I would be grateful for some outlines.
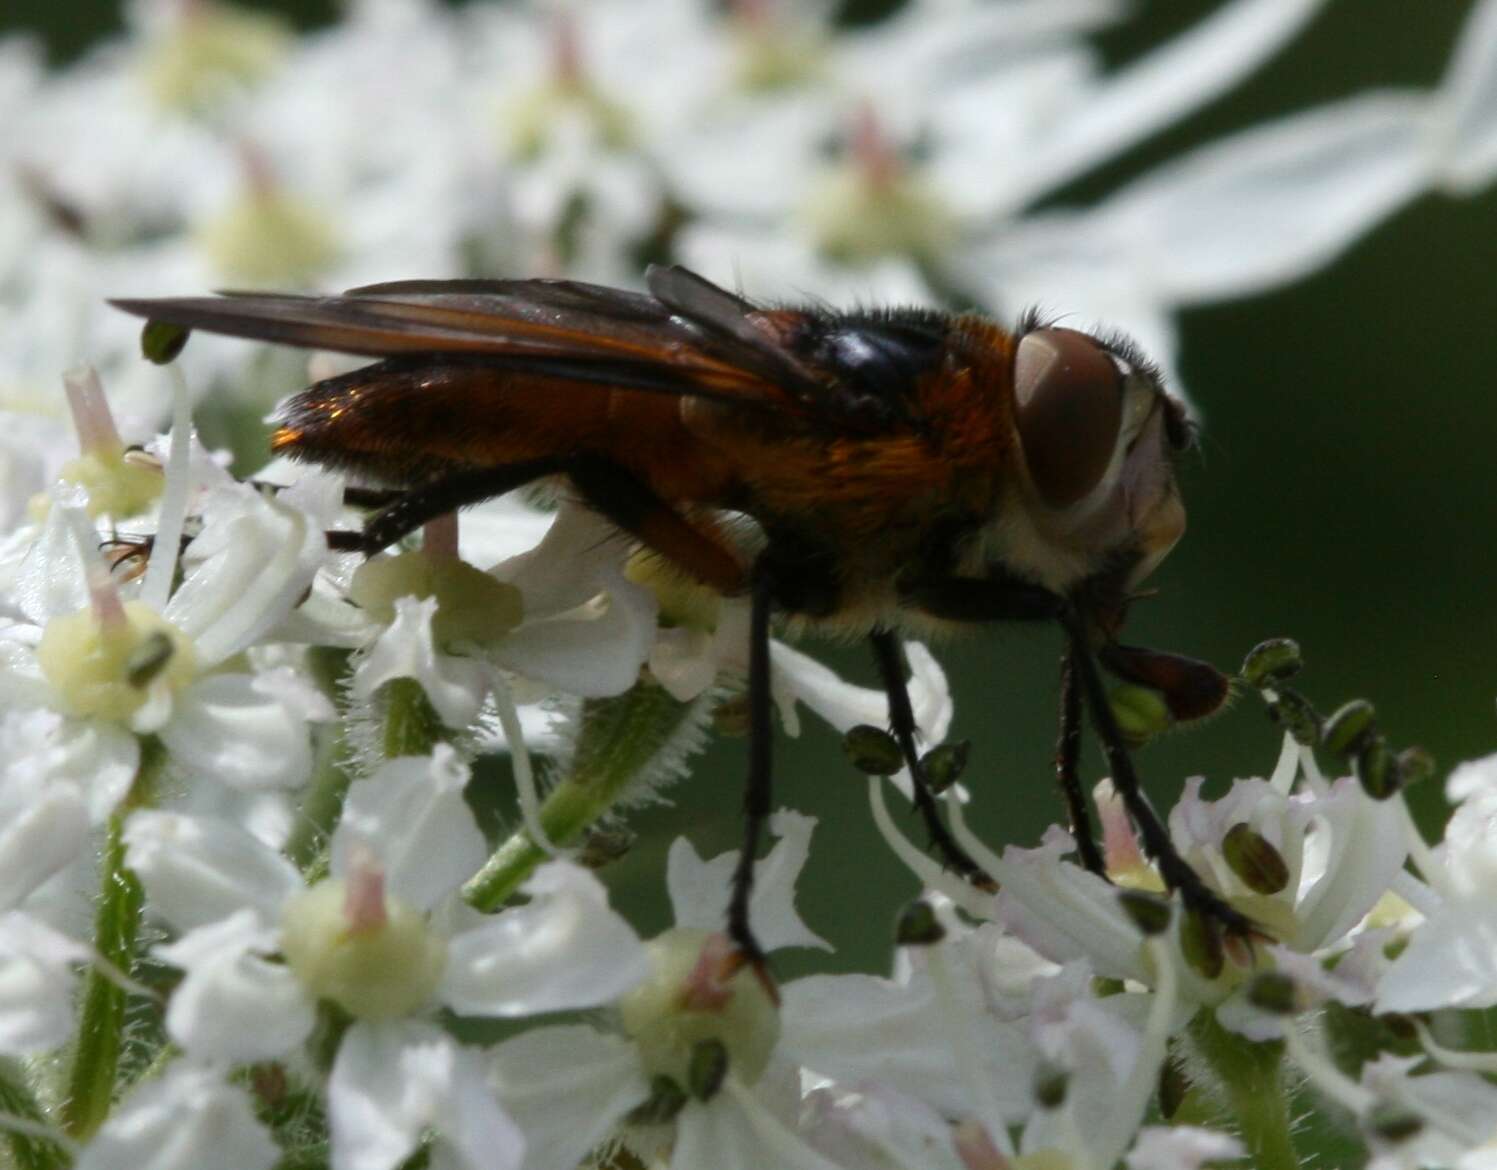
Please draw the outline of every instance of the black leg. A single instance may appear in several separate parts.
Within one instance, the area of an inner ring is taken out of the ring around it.
[[[1228,905],[1210,889],[1176,851],[1165,826],[1147,799],[1112,711],[1088,640],[1084,620],[1074,608],[1063,609],[1061,619],[1070,640],[1070,657],[1078,677],[1081,693],[1111,769],[1113,784],[1138,830],[1145,850],[1155,862],[1166,885],[1179,892],[1187,908],[1205,915],[1233,934],[1248,938],[1258,933],[1251,920]]]
[[[1081,861],[1086,869],[1102,877],[1106,877],[1104,860],[1099,848],[1078,774],[1078,767],[1081,742],[1081,700],[1072,653],[1068,651],[1062,659],[1060,698],[1060,726],[1056,751],[1056,771],[1057,781],[1068,809],[1073,834]]]
[[[748,680],[749,718],[749,767],[744,799],[744,833],[742,849],[733,877],[726,930],[746,960],[762,968],[764,955],[752,931],[749,910],[755,867],[764,824],[772,811],[772,700],[770,682],[770,621],[773,593],[773,579],[762,556],[751,574],[751,613]]]
[[[371,555],[396,542],[431,520],[463,507],[487,500],[564,469],[563,461],[556,459],[544,459],[454,473],[407,490],[367,520],[362,532],[328,532],[329,546],[338,551],[356,551]]]
[[[905,680],[901,649],[895,635],[886,631],[877,631],[869,637],[888,700],[891,729],[911,773],[913,802],[926,825],[932,846],[945,864],[965,879],[982,888],[996,888],[993,878],[977,865],[952,836],[941,817],[915,742],[916,724]]]

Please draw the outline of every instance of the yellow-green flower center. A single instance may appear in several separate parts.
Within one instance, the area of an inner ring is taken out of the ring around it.
[[[377,923],[363,926],[351,925],[347,909],[348,893],[345,881],[329,878],[290,900],[282,914],[282,954],[309,993],[337,1004],[353,1016],[364,1019],[390,1019],[410,1014],[430,1000],[439,985],[447,957],[446,940],[431,930],[422,914],[394,899],[386,898]]]
[[[289,195],[277,186],[254,185],[225,211],[198,230],[198,242],[215,268],[229,279],[255,286],[309,284],[336,261],[339,251],[336,225],[317,209]]]
[[[500,114],[512,156],[524,162],[542,156],[565,119],[576,119],[589,131],[594,142],[603,149],[617,151],[627,149],[634,141],[633,117],[626,107],[607,96],[584,78],[564,76],[550,78],[508,103]]]
[[[409,551],[368,561],[354,573],[348,596],[376,621],[387,624],[395,619],[395,601],[403,597],[436,598],[437,607],[432,634],[439,645],[447,646],[467,642],[483,645],[498,641],[520,623],[523,608],[519,589],[453,557],[432,557],[421,551]]]
[[[145,86],[162,107],[195,110],[263,78],[280,62],[295,36],[283,20],[263,13],[206,3],[190,4],[179,20],[147,46],[142,63]]]
[[[87,512],[92,517],[106,515],[118,518],[131,517],[145,512],[159,497],[164,487],[164,477],[159,467],[131,457],[123,447],[89,451],[65,463],[58,474],[61,480],[81,487],[87,492]],[[38,522],[44,518],[50,505],[50,496],[41,492],[31,500],[29,511]]]
[[[781,1032],[778,1008],[764,982],[751,966],[724,967],[732,958],[732,949],[723,938],[701,930],[678,928],[663,933],[647,945],[654,969],[651,977],[623,998],[619,1006],[624,1029],[637,1043],[646,1069],[651,1075],[668,1077],[679,1086],[690,1086],[693,1055],[703,1043],[719,1042],[727,1052],[729,1071],[742,1082],[752,1084],[762,1075]]]
[[[182,632],[140,600],[123,603],[123,621],[102,623],[92,607],[49,621],[36,650],[38,666],[67,710],[73,715],[125,722],[145,703],[153,687],[164,684],[172,693],[180,690],[195,678],[195,657],[191,642]]]
[[[905,170],[889,175],[872,174],[858,162],[850,160],[830,168],[813,188],[802,208],[802,215],[822,252],[835,261],[850,264],[868,263],[884,257],[899,256],[920,259],[937,254],[952,244],[956,237],[956,223],[949,209],[919,177]]]

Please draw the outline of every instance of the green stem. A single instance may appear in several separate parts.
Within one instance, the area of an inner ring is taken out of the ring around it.
[[[1199,1053],[1218,1077],[1255,1170],[1297,1170],[1302,1165],[1291,1140],[1290,1095],[1286,1077],[1282,1042],[1255,1043],[1220,1026],[1211,1010],[1201,1010],[1190,1025],[1190,1034]]]
[[[573,844],[649,773],[649,769],[697,709],[697,703],[680,703],[655,683],[643,682],[618,697],[586,701],[581,717],[581,728],[570,771],[544,799],[538,816],[546,837],[559,847]],[[464,889],[464,896],[474,907],[488,912],[498,909],[549,854],[522,828],[508,838]]]
[[[110,1113],[123,1041],[127,993],[96,965],[87,976],[66,1099],[62,1109],[65,1131],[81,1140],[91,1136]],[[123,834],[125,815],[119,811],[109,819],[104,855],[101,895],[95,922],[95,948],[102,960],[127,976],[132,970],[142,902],[142,889],[126,867]]]
[[[4,1135],[13,1163],[20,1170],[61,1170],[71,1164],[70,1154],[63,1146],[44,1137],[11,1129]],[[45,1113],[28,1085],[23,1071],[12,1059],[0,1060],[0,1112],[44,1127],[49,1124]]]
[[[385,705],[385,717],[382,750],[386,759],[429,754],[447,735],[440,718],[417,681],[409,678],[397,678],[386,683],[382,689]]]
[[[335,727],[323,728],[309,789],[285,846],[285,852],[292,862],[305,871],[317,861],[340,815],[351,779],[349,767],[351,756],[346,739]]]
[[[154,735],[140,739],[140,758],[130,792],[118,810],[109,818],[101,865],[101,891],[95,919],[94,948],[99,960],[87,974],[80,1009],[79,1024],[61,1113],[66,1133],[80,1139],[89,1137],[109,1114],[116,1088],[125,1022],[127,993],[105,973],[105,966],[127,977],[133,973],[144,892],[127,866],[123,832],[129,811],[154,803],[158,779],[167,761],[166,748]]]

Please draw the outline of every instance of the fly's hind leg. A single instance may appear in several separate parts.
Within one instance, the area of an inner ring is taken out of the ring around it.
[[[327,533],[328,545],[336,551],[357,552],[370,556],[395,543],[437,517],[501,495],[564,469],[562,459],[549,458],[453,472],[400,492],[393,500],[369,517],[360,532],[334,531]]]

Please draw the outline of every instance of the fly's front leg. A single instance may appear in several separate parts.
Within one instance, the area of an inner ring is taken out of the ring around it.
[[[1187,907],[1206,916],[1230,933],[1247,939],[1259,933],[1252,922],[1213,892],[1176,850],[1164,824],[1148,800],[1111,707],[1090,643],[1084,618],[1073,607],[1066,607],[1059,618],[1070,640],[1070,656],[1083,699],[1106,756],[1112,775],[1112,782],[1138,830],[1145,851],[1154,860],[1165,883],[1180,894]]]

